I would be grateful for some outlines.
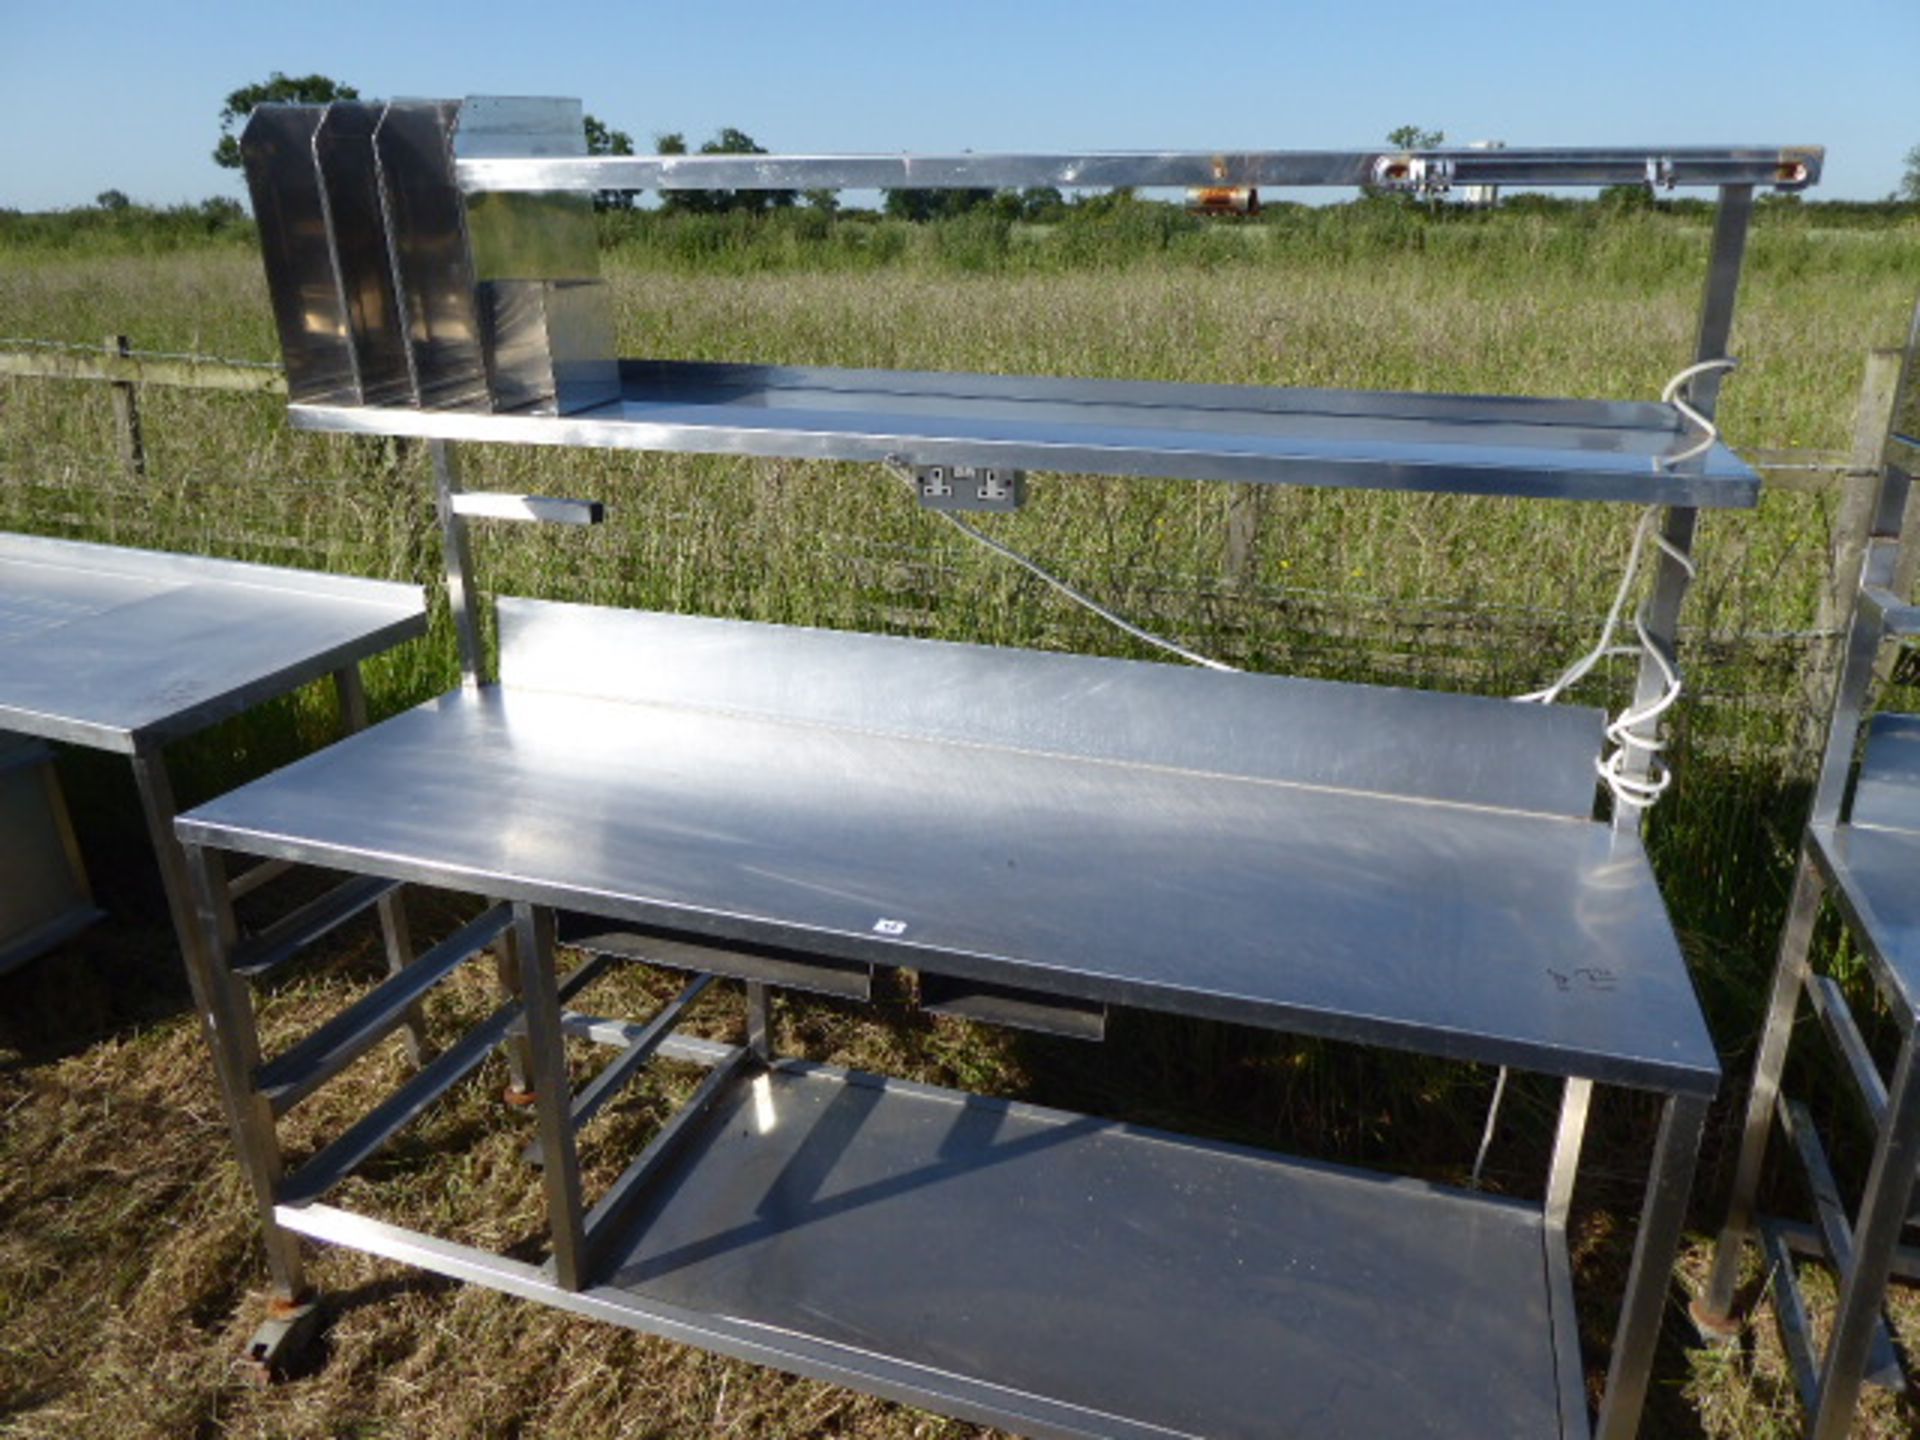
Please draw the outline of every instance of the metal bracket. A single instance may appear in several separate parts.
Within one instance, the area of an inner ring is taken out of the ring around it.
[[[543,523],[581,525],[596,525],[604,522],[604,507],[600,501],[493,492],[457,491],[450,496],[452,513],[464,517]]]
[[[1452,158],[1401,153],[1377,156],[1373,165],[1373,185],[1385,190],[1431,194],[1444,193],[1452,187],[1455,171],[1455,162]]]
[[[262,1386],[286,1375],[289,1365],[313,1339],[319,1327],[321,1312],[317,1300],[309,1299],[301,1302],[270,1301],[267,1316],[247,1344],[241,1363],[250,1379]]]
[[[1659,157],[1649,156],[1646,162],[1646,183],[1649,189],[1655,191],[1672,191],[1676,184],[1675,164],[1671,157]]]
[[[1027,495],[1025,471],[999,466],[969,466],[930,464],[912,466],[912,477],[917,496],[924,507],[937,510],[1013,511],[1021,508]]]

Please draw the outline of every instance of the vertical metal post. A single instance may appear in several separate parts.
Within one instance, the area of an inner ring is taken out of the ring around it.
[[[1562,1105],[1550,1165],[1544,1212],[1546,1224],[1564,1231],[1567,1226],[1590,1107],[1593,1081],[1570,1076],[1565,1082]]]
[[[1753,202],[1752,185],[1721,186],[1695,349],[1695,361],[1723,358],[1727,352]],[[1645,611],[1649,641],[1672,658],[1677,655],[1678,616],[1690,582],[1685,568],[1670,553],[1660,552],[1654,588]],[[1661,530],[1668,545],[1683,555],[1691,555],[1698,514],[1693,507],[1669,507]],[[1691,404],[1709,419],[1715,414],[1721,378],[1717,371],[1699,375],[1689,388]],[[1661,693],[1665,683],[1661,670],[1650,655],[1642,658],[1635,689],[1635,705],[1647,703]],[[1612,822],[1615,831],[1639,830],[1645,810],[1616,804]],[[1645,779],[1651,764],[1646,753],[1634,751],[1625,770],[1630,779]],[[1655,721],[1635,732],[1650,735],[1658,728]]]
[[[397,890],[379,899],[377,907],[389,975],[397,973],[411,964],[415,957],[402,891]],[[358,733],[367,727],[368,717],[363,678],[356,662],[336,670],[332,676],[339,704],[342,734]],[[417,1067],[428,1058],[424,1009],[417,1003],[408,1008],[402,1029],[403,1041],[410,1063]]]
[[[525,1020],[533,1070],[536,1115],[556,1281],[564,1290],[579,1290],[585,1282],[586,1251],[580,1177],[571,1110],[572,1092],[566,1063],[554,960],[554,919],[552,909],[516,902],[513,908]]]
[[[1865,1196],[1854,1233],[1852,1267],[1844,1276],[1834,1327],[1823,1364],[1816,1411],[1809,1430],[1811,1440],[1845,1440],[1860,1389],[1869,1347],[1874,1337],[1890,1268],[1906,1219],[1920,1156],[1920,1063],[1916,1063],[1915,1031],[1910,1030],[1900,1053],[1890,1091],[1890,1107],[1866,1182]]]
[[[1679,1244],[1708,1101],[1702,1097],[1671,1095],[1665,1100],[1606,1384],[1593,1440],[1628,1440],[1638,1428],[1665,1306],[1666,1294]]]
[[[1572,1199],[1585,1135],[1593,1088],[1592,1080],[1570,1076],[1566,1081],[1550,1167],[1544,1207],[1544,1243],[1557,1389],[1563,1435],[1584,1435],[1588,1428],[1587,1404],[1567,1234]]]
[[[747,1043],[750,1050],[762,1062],[770,1061],[772,1057],[770,997],[767,985],[756,981],[748,981],[745,986]]]
[[[1724,1334],[1732,1328],[1731,1314],[1743,1247],[1752,1230],[1754,1206],[1799,1001],[1808,975],[1808,954],[1824,888],[1816,868],[1803,850],[1783,936],[1750,1091],[1728,1213],[1719,1236],[1705,1293],[1692,1306],[1693,1320],[1706,1335]]]
[[[139,482],[146,478],[147,468],[138,398],[134,382],[127,380],[116,380],[109,385],[122,464],[127,480]],[[130,355],[130,343],[127,336],[117,334],[106,337],[105,348],[111,357],[124,358]]]
[[[466,520],[453,511],[453,498],[462,488],[458,457],[452,441],[432,440],[428,444],[436,483],[436,509],[443,536],[444,569],[450,614],[454,623],[465,685],[487,684],[493,678],[489,672],[481,626],[470,541]]]
[[[509,1068],[509,1085],[504,1098],[511,1105],[524,1106],[533,1102],[535,1086],[529,1039],[524,1021],[511,1028],[502,1046]],[[495,974],[501,988],[508,996],[523,997],[521,947],[517,927],[510,927],[502,933],[493,950]],[[489,905],[500,902],[490,898]]]
[[[181,864],[188,873],[195,909],[193,938],[183,945],[190,981],[211,1052],[240,1167],[254,1195],[275,1299],[288,1305],[303,1300],[307,1289],[297,1237],[279,1226],[274,1215],[277,1188],[284,1170],[272,1109],[253,1083],[261,1055],[253,1007],[246,984],[227,967],[235,930],[218,854],[195,847],[181,847]]]

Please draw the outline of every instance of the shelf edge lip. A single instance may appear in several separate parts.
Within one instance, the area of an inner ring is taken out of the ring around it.
[[[1661,1093],[1713,1097],[1724,1076],[1709,1035],[1706,1053],[1694,1061],[1561,1048],[1548,1041],[1475,1035],[1444,1025],[1322,1009],[1145,981],[1104,980],[1078,971],[850,932],[834,931],[645,897],[586,891],[566,884],[386,852],[378,853],[236,825],[190,811],[175,820],[175,836],[187,844],[306,864],[643,924],[690,935],[817,950],[825,956],[894,968],[929,969],[963,978],[1056,990],[1063,995],[1298,1034],[1375,1045],[1444,1059],[1493,1064]]]

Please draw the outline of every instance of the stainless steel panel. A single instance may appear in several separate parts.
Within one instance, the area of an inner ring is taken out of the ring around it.
[[[468,246],[465,207],[452,175],[452,132],[459,106],[447,101],[396,101],[387,106],[374,136],[391,258],[408,345],[418,403],[430,408],[487,409],[491,404],[476,301],[474,270]]]
[[[256,108],[242,134],[241,146],[286,373],[289,397],[295,401],[351,403],[356,397],[356,383],[343,304],[335,278],[319,175],[312,144],[323,111],[315,106],[267,105]]]
[[[1603,713],[1577,706],[1524,706],[1484,697],[1206,670],[1190,667],[500,597],[497,606],[503,681],[509,686],[725,712],[968,746],[989,746],[1580,818],[1591,816]]]
[[[1871,721],[1851,814],[1853,824],[1920,832],[1920,716],[1882,713]],[[1920,868],[1913,875],[1914,886],[1920,889]]]
[[[314,147],[337,282],[340,288],[354,370],[363,403],[377,405],[404,403],[413,397],[411,359],[395,286],[373,138],[385,105],[340,100],[327,106],[315,131]]]
[[[1856,938],[1874,966],[1877,981],[1904,1025],[1912,1025],[1920,1015],[1920,834],[1903,830],[1879,829],[1861,825],[1830,827],[1815,825],[1808,829],[1809,848],[1832,885],[1833,897],[1851,923]]]
[[[1190,407],[1178,385],[1160,386],[1146,399],[1136,386],[1096,382],[1033,381],[1031,399],[1012,392],[1024,382],[952,376],[845,372],[814,385],[753,381],[751,366],[716,375],[712,366],[629,368],[619,403],[572,416],[479,415],[294,405],[289,414],[302,428],[466,440],[874,462],[897,458],[917,463],[992,464],[1033,470],[1732,507],[1756,503],[1759,476],[1722,443],[1696,459],[1669,466],[1665,460],[1692,445],[1667,406],[1607,407],[1591,402],[1496,400],[1497,422],[1470,415],[1465,397],[1372,397],[1321,391],[1233,407],[1215,386],[1202,387]]]
[[[748,942],[1559,1073],[1711,1093],[1719,1067],[1650,870],[1637,841],[1586,822],[664,706],[484,687],[441,698],[201,807],[178,823],[183,838],[570,908],[719,940]]]
[[[929,972],[919,978],[919,1004],[926,1011],[989,1024],[1091,1041],[1105,1039],[1107,1008],[1097,1003],[1065,999],[1029,989],[957,979]]]
[[[1278,1433],[1419,1436],[1558,1435],[1559,1423],[1541,1225],[1536,1209],[1425,1185],[817,1067],[786,1065],[735,1082],[626,1222],[624,1251],[612,1255],[611,1285],[643,1300],[840,1348],[850,1363],[917,1368],[932,1404],[958,1379],[1081,1409],[1089,1433],[1159,1432],[1266,1440]],[[933,1289],[903,1277],[938,1277]]]
[[[593,952],[699,974],[720,976],[866,1003],[872,996],[873,966],[863,963],[833,960],[796,951],[763,946],[720,946],[690,942],[683,937],[612,925],[604,919],[568,912],[558,916],[559,942]]]
[[[0,727],[122,752],[182,735],[425,631],[424,600],[419,588],[385,582],[34,537],[0,536]]]
[[[92,901],[67,819],[49,751],[37,742],[0,731],[0,974],[43,953],[101,916]]]
[[[483,341],[491,362],[494,402],[499,409],[569,414],[618,399],[619,383],[609,295],[599,276],[597,230],[589,194],[530,194],[473,198],[466,210]],[[578,157],[586,154],[583,111],[578,101],[521,97],[477,97],[462,103],[454,140],[455,156]]]
[[[464,190],[477,191],[723,190],[788,188],[901,189],[968,187],[1015,188],[1031,186],[1179,188],[1198,186],[1306,187],[1393,184],[1390,166],[1415,160],[1444,189],[1447,184],[1596,186],[1646,183],[1652,172],[1678,186],[1767,185],[1793,191],[1818,183],[1824,158],[1821,146],[1749,146],[1724,148],[1682,147],[1395,151],[1121,152],[1116,153],[595,156],[493,152],[486,158],[462,150],[456,172]]]

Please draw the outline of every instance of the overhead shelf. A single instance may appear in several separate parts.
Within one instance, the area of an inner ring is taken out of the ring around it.
[[[1678,463],[1701,439],[1670,404],[1253,387],[629,360],[620,365],[620,399],[567,415],[357,405],[295,404],[290,415],[304,429],[444,439],[844,461],[985,464],[1059,472],[1745,508],[1757,502],[1759,476],[1723,443]]]

